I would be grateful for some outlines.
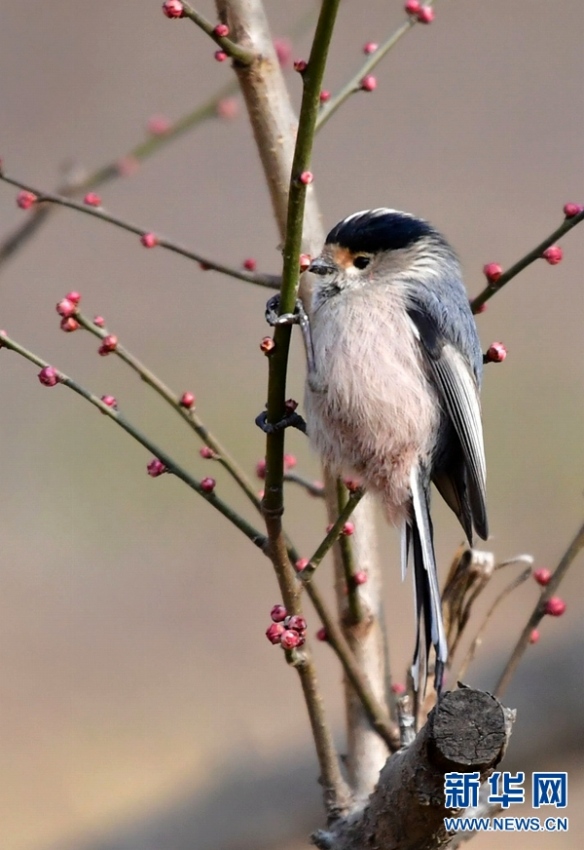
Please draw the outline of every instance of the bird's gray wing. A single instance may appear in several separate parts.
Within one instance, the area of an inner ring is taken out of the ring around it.
[[[466,486],[473,524],[478,534],[485,540],[488,535],[486,504],[486,468],[477,373],[467,358],[462,352],[460,343],[445,332],[444,326],[450,324],[439,321],[445,317],[443,313],[435,315],[414,302],[409,302],[408,310],[426,362],[434,379],[443,406],[453,426],[461,446],[465,469]],[[474,323],[468,308],[468,318]],[[476,347],[473,339],[473,354]]]

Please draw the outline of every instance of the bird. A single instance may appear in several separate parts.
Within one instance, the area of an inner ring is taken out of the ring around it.
[[[348,476],[379,497],[388,523],[400,528],[402,577],[413,560],[416,618],[416,639],[411,671],[415,691],[426,684],[432,646],[435,652],[434,687],[440,695],[448,651],[443,623],[430,510],[430,492],[432,483],[457,517],[471,546],[474,532],[484,539],[488,536],[486,500],[486,469],[480,399],[483,354],[457,256],[447,240],[426,220],[387,207],[356,212],[337,223],[327,235],[323,249],[307,268],[313,276],[307,311],[309,330],[305,409],[308,436],[327,469],[337,476]]]

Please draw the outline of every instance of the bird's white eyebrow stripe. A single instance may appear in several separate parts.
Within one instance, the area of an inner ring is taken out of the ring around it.
[[[361,216],[368,215],[372,217],[378,217],[386,215],[393,215],[395,214],[412,219],[416,217],[411,214],[391,208],[382,207],[380,208],[376,208],[369,210],[361,210],[348,216],[343,220],[343,224],[353,220]]]

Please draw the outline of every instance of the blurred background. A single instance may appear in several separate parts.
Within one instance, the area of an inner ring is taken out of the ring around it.
[[[12,850],[300,850],[322,820],[315,760],[297,679],[263,635],[278,592],[268,561],[179,480],[146,477],[146,452],[66,388],[42,388],[31,365],[7,351],[0,353],[0,750],[0,847]],[[326,229],[352,211],[384,204],[425,216],[447,235],[460,254],[470,294],[479,292],[485,262],[513,263],[560,223],[565,201],[583,202],[584,8],[579,0],[438,1],[433,25],[415,27],[379,66],[377,91],[353,97],[318,136],[313,166]],[[105,316],[110,330],[176,390],[195,392],[200,416],[253,474],[264,440],[252,421],[265,402],[267,364],[259,350],[267,291],[211,273],[162,249],[146,251],[135,236],[65,209],[1,269],[0,326],[98,394],[113,393],[125,414],[198,476],[217,475],[219,492],[252,514],[218,467],[200,458],[192,433],[116,359],[98,357],[95,337],[60,332],[54,305],[71,288],[82,292],[84,311]],[[0,2],[1,153],[7,174],[48,190],[59,184],[64,162],[91,170],[123,155],[147,135],[147,120],[156,113],[175,121],[231,80],[230,64],[213,61],[214,45],[189,21],[168,21],[160,11],[161,0],[89,3],[72,0]],[[484,345],[503,339],[510,352],[504,364],[486,369],[484,415],[489,472],[490,548],[501,558],[529,551],[538,565],[553,568],[583,519],[584,429],[582,331],[584,250],[581,227],[563,239],[564,261],[556,267],[538,261],[500,293],[477,320]],[[210,120],[168,146],[134,174],[100,189],[107,210],[235,266],[254,256],[260,270],[279,272],[278,237],[253,140],[240,102],[239,117]],[[561,589],[569,605],[564,619],[545,621],[505,702],[520,710],[507,764],[515,770],[570,770],[570,800],[582,799],[584,564],[579,560]],[[400,0],[344,0],[325,84],[333,93],[358,69],[365,41],[381,41],[405,19]],[[491,625],[467,681],[490,688],[538,596],[531,580],[504,605]],[[398,535],[382,527],[379,539],[387,566],[386,601],[394,676],[401,678],[413,646],[411,586],[398,581]],[[320,504],[291,489],[285,521],[301,552],[311,554],[327,523]],[[344,739],[339,667],[327,647],[318,643],[315,652],[325,697],[342,751]],[[461,535],[456,520],[436,502],[437,547],[443,574]],[[313,3],[267,3],[274,36],[286,36]],[[8,234],[28,215],[15,207],[15,189],[0,183],[0,234]],[[581,847],[584,815],[571,803],[569,833],[544,838],[549,849]],[[287,444],[307,477],[319,478],[318,464],[301,434],[289,433]],[[303,355],[296,339],[288,394],[302,399]],[[292,59],[308,56],[310,30],[293,41]],[[540,837],[519,834],[508,840],[514,848],[540,847]],[[297,104],[301,81],[288,71],[290,89]],[[489,589],[479,608],[483,612],[501,585]],[[214,6],[206,0],[197,5],[213,19]],[[483,835],[472,846],[493,846]],[[309,610],[309,631],[319,626]]]

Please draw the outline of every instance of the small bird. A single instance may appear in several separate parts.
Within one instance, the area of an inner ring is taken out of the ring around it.
[[[457,516],[472,546],[473,528],[484,540],[488,535],[486,508],[486,471],[479,395],[483,360],[479,339],[456,255],[444,237],[427,222],[407,213],[383,208],[357,212],[342,220],[329,233],[321,253],[307,269],[315,276],[309,309],[308,367],[305,402],[308,435],[328,469],[336,475],[348,475],[379,496],[388,521],[401,528],[401,563],[404,576],[411,552],[413,559],[418,636],[411,671],[416,692],[427,674],[430,646],[435,647],[435,690],[440,691],[448,652],[442,618],[430,512],[430,487],[431,481]]]

